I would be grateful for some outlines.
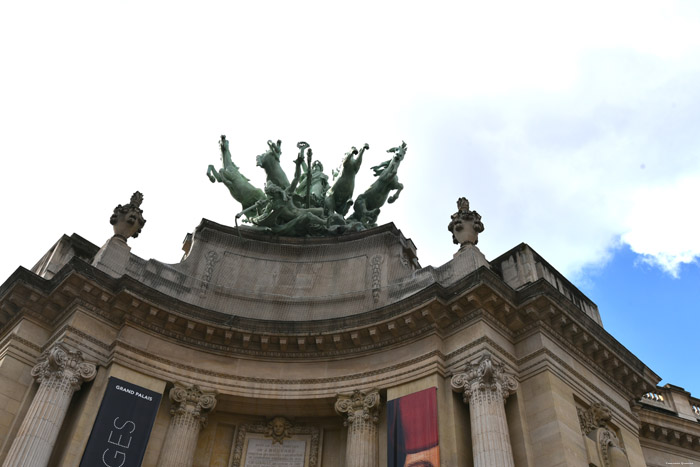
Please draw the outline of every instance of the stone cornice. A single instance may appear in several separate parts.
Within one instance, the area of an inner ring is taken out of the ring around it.
[[[49,282],[21,268],[0,289],[0,321],[5,329],[21,315],[28,316],[47,324],[57,324],[71,307],[82,306],[117,326],[127,323],[208,352],[276,358],[314,359],[375,352],[412,341],[433,333],[443,336],[457,331],[475,320],[486,319],[515,342],[529,333],[544,329],[557,336],[560,343],[574,347],[579,356],[591,362],[611,379],[619,382],[637,398],[654,386],[659,378],[602,328],[545,280],[541,279],[515,292],[492,271],[482,267],[447,288],[435,283],[395,303],[363,314],[342,318],[304,322],[265,321],[238,317],[208,310],[182,302],[151,288],[128,276],[112,278],[75,257]]]
[[[640,410],[640,417],[641,422],[639,432],[641,441],[643,445],[645,439],[668,446],[690,450],[696,452],[700,452],[700,423],[683,420],[673,416],[657,414],[647,410]]]

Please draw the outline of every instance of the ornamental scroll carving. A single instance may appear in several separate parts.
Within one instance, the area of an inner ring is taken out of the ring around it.
[[[515,392],[517,388],[517,382],[513,376],[505,373],[503,364],[493,359],[490,354],[486,354],[476,363],[468,363],[464,372],[456,374],[452,377],[451,384],[453,390],[457,392],[463,392],[463,399],[465,403],[469,403],[473,396],[478,401],[492,402],[495,398],[501,398],[504,403],[507,397]]]
[[[583,435],[593,440],[596,446],[596,452],[598,459],[589,459],[591,465],[598,465],[602,467],[629,467],[629,462],[625,451],[616,433],[608,425],[612,418],[612,414],[609,408],[604,404],[599,402],[595,402],[587,409],[579,407],[577,410],[581,429]],[[589,458],[593,454],[589,452]]]
[[[380,407],[380,396],[378,390],[374,389],[366,393],[356,390],[350,395],[339,395],[335,405],[336,412],[341,415],[345,415],[344,426],[352,424],[359,419],[376,424],[379,420],[378,416]]]
[[[380,298],[381,288],[381,266],[384,258],[380,255],[376,255],[371,258],[370,262],[372,270],[372,295],[374,303],[378,303]]]
[[[238,428],[231,460],[230,467],[238,467],[242,466],[244,448],[246,443],[246,437],[250,434],[261,434],[268,438],[272,438],[272,443],[284,444],[284,439],[292,439],[296,436],[307,436],[310,438],[308,467],[317,467],[320,442],[320,430],[317,426],[296,425],[284,417],[278,416],[268,421],[242,425]]]
[[[171,416],[189,416],[193,419],[199,421],[201,428],[206,427],[208,413],[216,407],[216,392],[205,392],[198,385],[186,386],[180,383],[175,383],[175,386],[170,390],[169,397],[173,404],[170,412]]]
[[[206,261],[202,280],[200,290],[200,296],[202,297],[206,296],[206,293],[209,287],[212,277],[215,265],[219,262],[220,258],[216,252],[212,250],[208,252],[205,256]]]
[[[89,381],[95,378],[97,370],[95,364],[90,362],[85,362],[81,351],[75,351],[71,350],[62,343],[58,343],[43,353],[39,359],[37,364],[31,369],[31,374],[39,384],[46,383],[50,384],[53,382],[59,383],[66,379],[72,389],[77,391],[84,381]]]

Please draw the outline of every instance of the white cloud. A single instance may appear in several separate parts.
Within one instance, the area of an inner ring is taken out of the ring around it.
[[[241,170],[260,186],[264,176],[253,160],[269,139],[282,139],[289,171],[296,140],[308,140],[328,169],[337,164],[350,145],[371,144],[357,190],[371,182],[369,167],[386,158],[385,150],[405,139],[410,150],[398,176],[406,187],[396,204],[386,207],[379,221],[393,221],[416,241],[423,264],[441,264],[455,252],[446,225],[457,197],[468,196],[487,224],[480,245],[490,258],[526,240],[566,275],[605,259],[618,236],[668,270],[698,254],[696,226],[672,200],[680,191],[692,199],[682,180],[700,175],[698,123],[700,66],[700,15],[693,3],[619,2],[434,2],[355,2],[332,7],[326,2],[210,2],[196,5],[129,1],[112,4],[89,2],[5,2],[0,13],[0,41],[15,44],[0,51],[6,72],[0,91],[0,152],[4,155],[0,181],[7,219],[21,220],[15,228],[2,231],[4,245],[24,245],[7,252],[4,277],[19,263],[30,266],[59,235],[75,231],[99,245],[109,236],[108,213],[138,188],[145,194],[146,230],[133,244],[136,254],[177,262],[179,241],[203,216],[230,225],[237,208],[223,187],[211,185],[203,175],[208,164],[218,164],[217,136],[227,133]],[[639,204],[648,190],[664,200],[663,230],[651,236]]]
[[[674,276],[678,275],[681,264],[691,263],[700,256],[700,218],[697,214],[697,204],[700,199],[700,173],[681,177],[672,183],[649,187],[641,187],[633,192],[634,203],[625,220],[627,228],[621,239],[630,245],[631,249],[645,258],[647,262],[660,267]]]

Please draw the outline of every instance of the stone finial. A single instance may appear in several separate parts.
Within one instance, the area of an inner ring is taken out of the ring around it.
[[[492,359],[491,354],[486,354],[476,363],[471,363],[467,364],[465,371],[454,375],[451,381],[452,389],[457,392],[464,392],[463,398],[465,403],[469,403],[471,396],[475,394],[486,393],[485,397],[490,398],[499,394],[504,403],[508,396],[514,393],[517,388],[517,382],[514,377],[505,373],[503,364]]]
[[[366,393],[356,390],[350,395],[339,395],[335,405],[336,412],[341,415],[346,414],[345,426],[352,424],[360,417],[364,421],[370,421],[375,424],[378,422],[378,413],[380,405],[380,396],[378,390],[374,389]]]
[[[462,246],[469,244],[477,245],[478,241],[478,234],[484,231],[484,226],[481,220],[481,216],[475,211],[470,211],[469,206],[469,202],[466,198],[462,197],[457,200],[458,211],[451,216],[451,220],[448,226],[448,230],[453,234],[453,242]]]
[[[206,426],[207,418],[208,413],[216,407],[216,392],[204,392],[198,385],[186,386],[180,383],[175,383],[175,385],[170,391],[169,396],[173,404],[171,411],[171,416],[186,416],[199,421],[202,427]]]
[[[31,375],[40,383],[45,380],[57,379],[61,380],[66,378],[73,390],[78,390],[84,381],[90,381],[95,378],[97,371],[96,364],[84,361],[81,351],[72,351],[61,343],[58,343],[43,353],[38,362],[31,370]]]
[[[119,205],[115,208],[109,222],[113,225],[114,236],[126,240],[131,237],[136,238],[144,226],[146,222],[143,216],[143,210],[139,208],[143,200],[143,195],[138,191],[133,194],[129,203],[123,206]]]

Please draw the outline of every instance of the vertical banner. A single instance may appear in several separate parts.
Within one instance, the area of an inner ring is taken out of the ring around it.
[[[140,467],[143,459],[150,434],[161,399],[161,394],[149,390],[125,381],[110,376],[101,405],[79,467]]]
[[[440,467],[439,452],[437,406],[437,388],[434,387],[387,402],[388,460],[388,467]]]

